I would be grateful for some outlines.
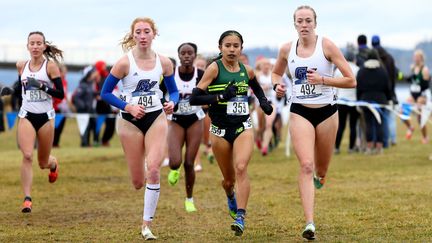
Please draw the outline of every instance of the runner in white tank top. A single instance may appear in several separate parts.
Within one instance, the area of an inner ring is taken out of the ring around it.
[[[131,31],[127,33],[122,42],[123,49],[130,52],[115,63],[102,88],[101,97],[110,104],[122,110],[121,117],[117,123],[117,129],[125,155],[133,185],[138,190],[144,187],[144,208],[141,234],[145,240],[156,239],[150,229],[158,203],[160,190],[160,169],[166,151],[168,126],[165,113],[171,114],[178,99],[178,91],[175,84],[172,63],[169,58],[155,53],[152,49],[152,42],[158,33],[153,19],[147,18],[136,18],[131,24]],[[161,104],[162,94],[159,85],[162,76],[170,96],[170,100]],[[121,78],[123,83],[123,94],[120,100],[112,92]]]
[[[338,117],[337,108],[334,104],[335,98],[333,87],[349,88],[356,86],[356,81],[349,65],[340,51],[333,42],[326,38],[315,35],[316,21],[316,13],[310,6],[299,6],[294,13],[294,24],[298,34],[298,40],[284,44],[281,48],[273,71],[272,80],[278,97],[282,97],[286,91],[285,85],[280,81],[288,66],[293,82],[293,92],[289,127],[294,149],[300,163],[299,176],[299,184],[300,196],[305,216],[306,226],[302,233],[303,237],[309,240],[315,239],[315,228],[313,214],[314,210],[314,186],[318,189],[323,186],[333,151],[338,124]],[[341,72],[344,77],[332,77],[332,62]]]
[[[168,183],[173,186],[177,184],[180,178],[180,168],[183,163],[185,174],[185,179],[186,197],[184,203],[185,209],[188,213],[198,211],[194,203],[193,192],[195,181],[195,175],[194,164],[200,144],[203,131],[203,119],[205,116],[204,112],[200,106],[190,106],[190,98],[193,90],[201,79],[204,72],[193,66],[194,61],[197,53],[197,46],[193,43],[187,42],[181,44],[178,48],[178,56],[180,60],[180,66],[177,67],[175,73],[175,79],[180,95],[180,100],[177,109],[172,116],[169,126],[169,131],[168,136],[170,140],[168,147],[169,163],[170,171],[168,175]]]
[[[22,213],[30,213],[32,209],[31,189],[32,183],[32,166],[33,150],[36,138],[38,142],[38,163],[40,168],[50,170],[48,177],[50,183],[56,182],[58,175],[58,162],[56,158],[50,155],[54,134],[54,120],[55,114],[52,102],[52,97],[60,98],[61,100],[64,96],[63,87],[59,68],[56,62],[58,62],[57,58],[62,57],[62,51],[56,47],[47,43],[43,33],[38,31],[29,33],[27,45],[31,58],[30,60],[17,62],[17,68],[20,79],[19,86],[14,91],[21,94],[23,101],[19,114],[17,137],[19,147],[23,155],[21,171],[21,180],[25,198],[22,208]],[[51,57],[55,62],[50,61]]]

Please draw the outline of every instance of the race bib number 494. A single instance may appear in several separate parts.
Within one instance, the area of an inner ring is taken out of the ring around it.
[[[139,95],[133,95],[130,103],[136,105],[141,105],[145,107],[146,108],[150,108],[154,107],[157,103],[158,99],[158,96],[155,94],[151,93],[145,94],[147,93],[142,93]]]

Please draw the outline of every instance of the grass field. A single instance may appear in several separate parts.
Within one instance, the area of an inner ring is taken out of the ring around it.
[[[60,159],[60,177],[54,185],[47,182],[47,171],[41,171],[34,160],[33,203],[32,214],[23,214],[20,210],[23,197],[20,181],[20,167],[21,155],[16,146],[15,130],[0,134],[0,242],[134,242],[143,241],[140,232],[143,204],[143,190],[135,191],[131,183],[118,137],[115,137],[110,148],[79,149],[79,136],[75,120],[68,119],[61,143],[61,148],[52,151]],[[418,130],[411,141],[406,141],[403,137],[404,128],[399,124],[399,138],[397,146],[389,148],[383,155],[369,156],[358,154],[347,154],[345,140],[342,149],[342,154],[333,157],[325,187],[316,193],[315,219],[318,242],[432,242],[432,161],[428,161],[431,145],[421,145]],[[235,237],[230,228],[231,219],[227,213],[225,196],[220,184],[222,178],[217,165],[204,162],[204,170],[197,175],[194,197],[198,212],[191,214],[185,212],[183,204],[185,196],[183,176],[176,188],[169,186],[166,179],[169,169],[165,167],[161,172],[161,191],[159,203],[152,229],[161,241],[174,242],[225,242],[234,241],[257,242],[302,242],[301,232],[305,224],[297,187],[298,162],[295,157],[285,158],[283,145],[266,157],[255,152],[249,167],[249,175],[252,183],[245,232],[241,238]]]

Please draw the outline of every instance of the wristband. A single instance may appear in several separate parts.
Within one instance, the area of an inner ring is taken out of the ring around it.
[[[323,86],[324,84],[325,86],[324,77],[325,76],[321,76]]]
[[[277,84],[278,85],[280,84],[278,83],[277,83],[273,85],[273,90],[276,91]]]

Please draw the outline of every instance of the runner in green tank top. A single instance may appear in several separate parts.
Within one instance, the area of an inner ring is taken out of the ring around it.
[[[212,121],[210,138],[214,154],[223,176],[222,185],[227,196],[229,213],[235,221],[230,226],[237,236],[242,235],[244,230],[244,220],[246,213],[246,208],[250,190],[250,184],[247,172],[247,166],[252,155],[254,140],[247,98],[247,91],[250,86],[258,99],[262,108],[266,114],[271,114],[273,109],[256,79],[253,69],[240,63],[239,59],[242,50],[243,38],[237,31],[230,30],[223,33],[219,40],[219,48],[222,55],[209,65],[197,87],[193,91],[190,100],[190,105],[209,105],[209,114]],[[235,182],[237,182],[236,188],[234,190]]]

